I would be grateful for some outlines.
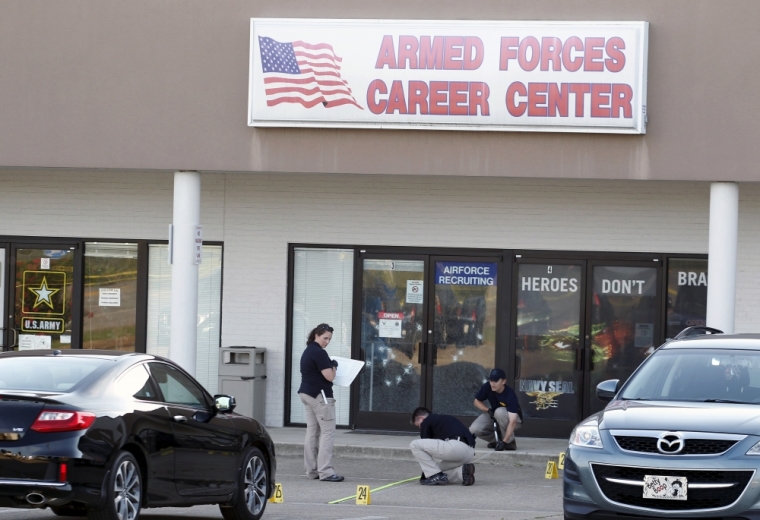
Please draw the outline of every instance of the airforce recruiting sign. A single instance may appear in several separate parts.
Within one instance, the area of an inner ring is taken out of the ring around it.
[[[383,128],[624,133],[645,134],[648,22],[534,22],[251,19],[249,94],[249,126]]]

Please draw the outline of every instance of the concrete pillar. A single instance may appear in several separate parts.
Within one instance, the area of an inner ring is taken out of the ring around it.
[[[171,311],[171,331],[169,357],[194,377],[196,370],[197,329],[198,309],[198,266],[195,262],[195,231],[200,222],[201,177],[198,172],[179,171],[174,174],[174,200],[173,213]]]
[[[733,334],[735,323],[735,306],[736,284],[739,192],[738,184],[727,182],[711,183],[709,230],[708,284],[706,325]]]

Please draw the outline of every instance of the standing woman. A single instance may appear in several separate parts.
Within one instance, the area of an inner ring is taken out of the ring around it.
[[[304,447],[304,461],[307,478],[330,482],[341,482],[345,478],[336,474],[332,465],[333,444],[336,425],[335,400],[332,389],[338,362],[331,360],[325,350],[332,338],[333,328],[324,323],[314,328],[308,336],[307,347],[302,354],[300,365],[302,379],[298,394],[304,405],[307,425]]]

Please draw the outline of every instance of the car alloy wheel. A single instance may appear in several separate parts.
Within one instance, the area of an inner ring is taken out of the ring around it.
[[[120,451],[111,467],[106,485],[106,493],[105,502],[100,506],[87,511],[88,520],[138,520],[140,514],[142,502],[142,476],[137,461],[132,454],[126,451]]]
[[[133,462],[127,459],[122,461],[117,468],[114,480],[114,505],[119,520],[136,520],[139,514],[141,495],[141,486],[139,474],[139,470]]]
[[[267,487],[267,475],[265,462],[255,454],[249,460],[246,466],[244,475],[245,497],[246,506],[252,515],[258,515],[263,509],[266,501]]]
[[[235,496],[230,503],[220,504],[220,510],[225,520],[260,520],[265,510],[267,502],[267,494],[269,490],[269,467],[264,455],[260,449],[255,447],[249,447],[241,459],[241,472],[237,475],[238,483]]]

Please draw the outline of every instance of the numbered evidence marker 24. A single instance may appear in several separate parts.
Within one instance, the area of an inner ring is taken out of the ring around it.
[[[269,500],[270,503],[283,503],[284,501],[283,495],[282,484],[276,482],[274,492],[272,496]]]
[[[555,461],[551,460],[552,461],[548,461],[545,474],[545,478],[548,479],[557,479],[558,475],[556,463]]]
[[[356,504],[359,505],[371,505],[371,498],[370,487],[367,485],[357,485]]]

